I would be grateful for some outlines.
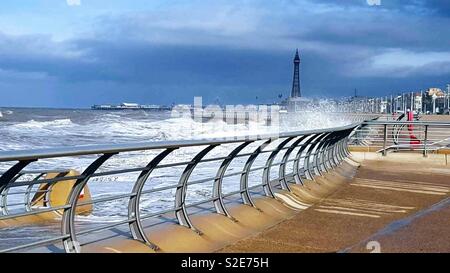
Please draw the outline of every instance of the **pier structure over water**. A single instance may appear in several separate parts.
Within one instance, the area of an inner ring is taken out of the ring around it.
[[[0,218],[1,252],[209,252],[217,251],[228,252],[266,251],[271,252],[367,252],[367,243],[374,241],[380,243],[382,251],[450,251],[449,242],[437,240],[448,235],[448,223],[450,183],[447,158],[450,135],[450,123],[441,121],[397,122],[364,116],[361,120],[343,127],[266,135],[213,139],[138,143],[37,150],[0,152],[0,163],[9,165],[0,177]],[[117,192],[113,183],[100,196],[94,193],[94,183],[102,183],[100,178],[129,173],[137,175],[128,192]],[[66,157],[80,157],[91,160],[81,170],[60,168]],[[137,162],[124,154],[133,155],[146,154],[149,160]],[[112,207],[109,218],[99,217],[103,209]],[[179,160],[181,154],[187,154],[190,148],[191,155],[188,161]],[[171,200],[161,193],[165,191],[172,193]],[[22,202],[11,202],[17,194]],[[170,170],[165,176],[158,174],[162,170]],[[171,177],[176,177],[176,183],[169,183]],[[432,228],[434,237],[425,231]]]

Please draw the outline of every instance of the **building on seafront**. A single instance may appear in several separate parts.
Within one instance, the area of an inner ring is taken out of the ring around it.
[[[450,114],[450,85],[447,85],[447,90],[434,87],[419,91],[408,92],[404,92],[382,97],[366,97],[356,96],[352,97],[342,104],[339,111],[354,112],[365,112],[391,114],[396,113],[405,113],[409,111],[412,111],[418,114]]]

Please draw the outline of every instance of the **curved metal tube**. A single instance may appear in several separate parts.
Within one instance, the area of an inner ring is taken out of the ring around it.
[[[313,169],[316,174],[321,176],[325,175],[323,174],[328,171],[324,163],[325,161],[325,156],[326,148],[332,143],[333,137],[333,133],[327,133],[324,137],[320,139],[316,145],[316,148],[314,153],[313,162]]]
[[[313,154],[312,161],[312,166],[311,166],[314,173],[319,176],[323,176],[322,169],[321,171],[319,159],[321,158],[321,154],[322,150],[321,149],[329,140],[331,133],[327,133],[318,139],[311,151],[312,156]]]
[[[337,145],[338,141],[339,143],[340,136],[339,135],[335,136],[330,146],[326,148],[328,149],[327,153],[327,156],[326,163],[329,169],[333,169],[338,165],[337,161],[335,157],[335,153]]]
[[[338,146],[338,152],[339,162],[340,162],[345,159],[347,155],[346,155],[344,150],[345,140],[345,136],[340,142]]]
[[[241,175],[240,184],[241,197],[243,201],[244,204],[249,205],[256,208],[256,207],[251,197],[248,187],[248,179],[250,170],[252,165],[258,156],[263,150],[264,148],[272,142],[272,139],[268,139],[268,140],[261,144],[249,157],[247,161],[244,166],[243,171]]]
[[[35,161],[37,161],[37,159],[32,159],[34,160],[26,160],[20,161],[11,167],[5,172],[0,176],[0,192],[3,191],[15,176],[19,174],[26,166]]]
[[[338,139],[339,139],[339,135],[335,133],[333,133],[329,142],[326,144],[322,158],[322,163],[326,173],[333,169],[336,165],[334,161],[334,157],[333,152]]]
[[[348,157],[347,156],[346,152],[345,149],[346,142],[345,144],[345,139],[346,138],[342,139],[339,151],[341,152],[339,152],[342,158]]]
[[[331,164],[333,168],[334,168],[339,165],[340,162],[339,157],[338,151],[340,142],[341,142],[343,136],[344,135],[340,134],[335,141],[335,142],[332,147],[330,157],[331,155]]]
[[[326,137],[319,142],[317,147],[316,147],[314,159],[314,164],[315,168],[317,168],[319,175],[323,175],[323,172],[327,172],[328,170],[326,168],[324,163],[325,159],[324,159],[326,155],[325,155],[327,147],[331,143],[332,139],[333,138],[331,133],[327,135],[326,136]]]
[[[295,157],[293,165],[293,171],[294,177],[296,184],[299,184],[304,185],[302,177],[299,173],[300,168],[299,165],[301,157],[303,153],[308,147],[316,138],[320,136],[320,134],[316,134],[318,135],[310,135],[310,138],[305,141],[301,146]],[[303,167],[304,171],[304,175],[305,175],[307,179],[313,179],[312,175],[309,172],[306,168],[306,156],[304,159],[304,165]]]
[[[333,150],[334,165],[335,163],[334,167],[335,167],[341,163],[341,156],[340,152],[341,146],[340,148],[342,141],[342,136],[336,143]]]
[[[345,137],[345,133],[341,133],[339,138],[335,145],[333,152],[333,156],[335,167],[341,163],[343,159],[344,158],[342,153],[341,152],[342,148],[343,140]]]
[[[130,231],[134,239],[142,242],[150,246],[153,250],[157,250],[160,248],[152,243],[150,241],[146,235],[142,226],[140,215],[140,200],[143,188],[147,180],[157,165],[166,157],[177,148],[171,148],[167,149],[160,153],[148,163],[145,170],[141,172],[138,178],[135,183],[132,192],[135,194],[130,197],[128,207],[128,219],[135,219],[129,222]]]
[[[348,136],[346,137],[344,143],[345,141],[344,147],[344,151],[347,157],[350,156],[351,153],[350,152],[348,144]]]
[[[277,147],[269,156],[264,167],[263,172],[263,176],[262,183],[264,191],[266,196],[270,197],[275,198],[275,197],[272,186],[270,182],[270,170],[272,166],[273,161],[284,146],[290,142],[291,140],[295,138],[296,137],[289,137],[282,141]]]
[[[187,183],[191,174],[201,159],[214,148],[220,144],[213,144],[215,145],[210,145],[198,153],[186,167],[183,172],[180,178],[178,185],[176,189],[175,198],[175,209],[176,209],[175,213],[178,221],[180,225],[187,227],[193,230],[199,234],[203,234],[198,229],[193,226],[186,209],[185,201],[187,189]]]
[[[233,150],[221,164],[217,172],[213,187],[213,196],[214,200],[213,202],[217,213],[224,215],[228,217],[234,221],[237,220],[231,216],[227,210],[223,198],[222,189],[223,177],[227,169],[234,158],[246,147],[255,141],[249,141],[243,143]]]
[[[50,196],[52,189],[55,184],[50,184],[47,189],[44,195],[43,204],[44,207],[51,207],[51,200]],[[66,176],[67,172],[61,172],[63,173],[58,173],[55,178],[58,178]]]
[[[2,198],[1,211],[3,215],[4,215],[8,214],[7,205],[7,196],[8,192],[7,188],[8,184],[13,183],[14,183],[14,181],[20,177],[20,172],[27,166],[31,163],[38,160],[32,159],[34,160],[26,160],[20,161],[11,167],[4,173],[0,176],[0,193],[2,193]],[[5,196],[3,194],[6,192]]]
[[[316,173],[314,166],[311,162],[311,155],[313,163],[315,163],[315,157],[317,153],[315,151],[317,145],[319,145],[322,140],[329,133],[324,133],[319,135],[318,135],[316,139],[312,142],[310,144],[307,148],[305,157],[304,162],[304,167],[305,175],[308,179],[313,180],[315,180],[312,172],[313,170],[316,175],[320,175],[320,173]]]
[[[30,195],[34,185],[32,184],[27,187],[24,198],[25,208],[26,211],[31,211],[31,204]],[[40,173],[40,174],[36,176],[33,180],[33,181],[37,181],[46,173]]]
[[[4,187],[0,194],[0,210],[2,214],[3,215],[7,215],[9,214],[8,205],[8,197],[9,189],[8,187]],[[18,173],[15,177],[10,180],[10,183],[13,183],[19,179],[22,175],[22,174]]]
[[[345,141],[344,143],[344,139],[345,138],[341,139],[338,145],[337,152],[338,157],[339,161],[340,164],[344,159],[345,157],[346,159],[346,156],[344,152],[344,147]]]
[[[81,192],[88,182],[92,174],[111,157],[117,153],[110,153],[108,154],[104,154],[98,158],[92,163],[88,167],[81,175],[83,178],[78,179],[74,184],[68,198],[67,204],[71,205],[67,208],[65,208],[63,214],[62,218],[61,229],[62,235],[67,235],[68,237],[63,240],[63,244],[64,248],[67,253],[78,253],[81,251],[77,242],[76,237],[76,233],[74,224],[74,220],[76,212],[76,208],[79,196]]]
[[[345,156],[346,157],[350,156],[351,154],[349,149],[349,145],[348,145],[350,134],[347,133],[343,139],[343,142],[342,149]],[[343,131],[346,132],[347,132],[347,130]],[[350,131],[351,133],[351,130]]]
[[[286,177],[286,169],[287,161],[288,161],[291,154],[298,146],[302,141],[308,137],[309,136],[301,136],[289,147],[284,155],[279,168],[279,178],[280,184],[282,189],[290,191],[290,190]],[[301,179],[300,180],[299,184],[302,184]],[[295,173],[295,168],[294,171]]]
[[[322,154],[321,165],[323,169],[322,170],[326,173],[332,170],[333,169],[333,165],[331,161],[332,160],[331,157],[332,149],[334,146],[334,142],[336,138],[335,135],[324,148],[324,150]]]
[[[344,136],[344,134],[340,134],[338,139],[337,139],[335,144],[334,145],[332,153],[333,163],[333,167],[334,167],[338,166],[341,162],[340,146],[342,142],[342,140]]]

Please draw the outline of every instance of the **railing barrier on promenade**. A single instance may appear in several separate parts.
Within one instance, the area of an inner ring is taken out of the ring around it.
[[[276,198],[276,191],[290,191],[290,183],[303,184],[304,179],[312,179],[316,176],[322,175],[338,166],[349,154],[348,145],[349,137],[360,122],[336,128],[283,133],[276,135],[263,135],[217,139],[154,142],[112,145],[85,146],[22,151],[0,151],[0,165],[5,170],[0,177],[0,232],[4,229],[15,229],[25,225],[43,225],[44,234],[53,234],[46,231],[45,223],[50,222],[61,227],[58,234],[33,241],[0,247],[0,252],[24,251],[33,248],[54,244],[61,244],[65,252],[80,252],[80,248],[83,244],[81,237],[121,226],[129,226],[129,236],[157,250],[158,246],[149,240],[143,224],[146,220],[171,215],[173,220],[178,224],[202,234],[200,230],[191,222],[191,209],[202,204],[210,204],[214,212],[233,219],[228,209],[226,199],[232,196],[245,205],[254,206],[255,190],[259,189],[261,194],[271,198]],[[126,204],[126,211],[121,211],[115,202],[111,212],[125,214],[121,221],[106,222],[101,225],[80,230],[79,219],[94,212],[105,203],[121,200]],[[133,173],[136,176],[129,191],[116,193],[113,185],[105,195],[96,196],[89,191],[92,181],[100,178]],[[196,185],[212,183],[206,199],[186,202]],[[170,190],[173,194],[170,208],[159,207],[159,203],[168,201],[166,197],[158,194]],[[82,159],[83,166],[76,166],[78,172],[67,166],[66,158]],[[225,193],[223,188],[227,178],[234,179],[236,188]],[[200,164],[214,163],[219,165],[202,169],[201,174],[194,175]],[[143,195],[156,194],[150,202],[143,202]],[[256,179],[257,183],[249,183],[250,178],[255,178],[254,172],[262,172]],[[144,155],[146,159],[132,160],[130,156]],[[18,198],[12,196],[23,196],[23,202],[10,203]],[[173,170],[181,166],[181,174],[177,176]],[[169,177],[175,177],[175,183],[168,185]],[[165,170],[164,175],[154,175],[159,170]],[[187,149],[194,149],[195,153],[187,153]],[[186,155],[190,155],[187,161],[182,160]],[[159,179],[160,183],[156,183],[154,179]],[[129,157],[121,157],[124,153]],[[58,195],[51,195],[57,191]]]
[[[426,157],[431,152],[438,152],[450,149],[450,123],[446,122],[420,121],[387,121],[375,120],[373,121],[366,121],[356,130],[351,139],[350,144],[371,148],[375,151],[382,153],[385,157],[390,152],[401,152],[412,151],[421,152]]]

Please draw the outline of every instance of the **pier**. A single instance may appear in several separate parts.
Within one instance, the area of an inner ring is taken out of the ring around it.
[[[442,240],[448,233],[450,178],[447,156],[449,152],[450,123],[443,121],[393,121],[381,116],[362,115],[347,126],[326,129],[214,139],[133,143],[118,145],[102,145],[21,151],[0,151],[0,162],[9,166],[0,177],[0,252],[110,252],[115,253],[136,252],[366,252],[379,250],[385,252],[449,252],[449,240]],[[113,182],[108,187],[108,191],[96,196],[93,190],[96,183],[105,183],[102,178],[131,173],[135,175],[135,180],[126,182],[131,186],[129,192],[116,193]],[[81,157],[91,162],[80,168],[64,168],[64,157]],[[149,160],[137,162],[123,155],[146,155]],[[95,221],[106,207],[111,215]],[[180,154],[190,154],[190,161],[179,161]],[[38,232],[39,236],[29,237],[31,231]],[[168,199],[162,192],[170,192],[172,197]],[[168,170],[165,175],[157,174],[160,170]],[[176,183],[169,183],[171,177],[175,177]]]

